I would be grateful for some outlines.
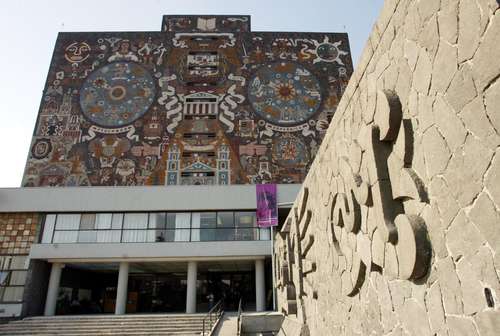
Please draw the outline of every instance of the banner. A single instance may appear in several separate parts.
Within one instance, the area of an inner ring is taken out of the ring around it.
[[[257,219],[257,226],[264,228],[265,227],[278,226],[277,196],[276,184],[256,184],[257,209],[256,213]]]

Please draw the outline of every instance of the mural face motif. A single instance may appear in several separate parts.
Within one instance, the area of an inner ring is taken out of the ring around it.
[[[265,65],[257,71],[256,75],[250,82],[248,96],[251,103],[256,113],[267,121],[277,125],[286,126],[304,122],[314,115],[320,106],[321,100],[320,86],[318,81],[310,71],[292,62],[280,62],[266,65]]]
[[[84,83],[80,92],[80,103],[82,111],[87,118],[94,123],[102,126],[111,127],[123,126],[132,122],[144,115],[153,102],[155,93],[155,88],[153,80],[150,74],[142,67],[136,64],[128,62],[116,62],[104,66],[91,74]]]
[[[133,185],[247,184],[264,183],[302,183],[349,79],[352,69],[346,34],[302,33],[249,33],[249,16],[166,16],[162,32],[122,33],[61,33],[56,44],[23,181],[24,186]]]
[[[71,63],[80,63],[86,60],[90,55],[91,48],[88,43],[84,42],[74,42],[72,43],[66,47],[64,56],[67,61]]]

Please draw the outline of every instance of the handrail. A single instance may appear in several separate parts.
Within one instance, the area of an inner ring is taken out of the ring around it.
[[[242,298],[240,298],[238,308],[237,325],[237,334],[235,335],[240,336],[241,334],[241,326],[242,322],[241,318],[242,310]]]
[[[214,331],[215,327],[224,313],[224,303],[223,299],[221,299],[215,304],[213,308],[210,309],[208,313],[204,316],[203,321],[203,327],[202,336],[208,336],[212,335],[213,331]],[[206,320],[208,319],[208,323],[206,323],[207,321]],[[208,333],[205,332],[207,331]]]

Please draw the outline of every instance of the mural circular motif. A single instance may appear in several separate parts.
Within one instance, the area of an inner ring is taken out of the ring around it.
[[[258,70],[250,82],[248,92],[248,98],[256,113],[270,123],[282,126],[293,126],[304,122],[313,116],[320,106],[321,100],[320,84],[316,77],[309,71],[295,63],[289,62],[279,62],[265,65]]]
[[[308,161],[306,144],[299,138],[285,135],[284,137],[277,138],[273,146],[273,155],[275,159],[279,165],[287,167],[291,167],[296,166]]]
[[[80,92],[80,104],[83,112],[86,117],[93,122],[101,126],[108,127],[117,127],[129,124],[136,120],[145,114],[153,102],[155,95],[155,87],[153,79],[147,70],[137,64],[129,62],[116,62],[107,65],[92,73],[85,81]]]
[[[37,159],[43,159],[47,157],[50,153],[52,151],[52,147],[51,140],[48,138],[42,138],[36,140],[31,149],[32,157],[36,158]]]

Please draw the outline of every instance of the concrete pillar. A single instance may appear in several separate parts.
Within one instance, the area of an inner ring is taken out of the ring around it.
[[[128,293],[128,285],[129,263],[127,262],[121,262],[120,264],[119,271],[117,288],[115,308],[115,314],[125,314],[126,310],[127,299]]]
[[[264,259],[256,259],[255,262],[255,273],[256,295],[256,311],[258,312],[265,311],[266,306],[265,305],[265,284],[264,263]]]
[[[45,316],[51,316],[55,315],[57,300],[62,269],[64,266],[64,264],[58,263],[53,263],[51,269],[46,299],[44,313]]]
[[[186,307],[186,313],[191,314],[196,313],[196,295],[197,273],[197,261],[188,261],[187,280],[187,284]]]

